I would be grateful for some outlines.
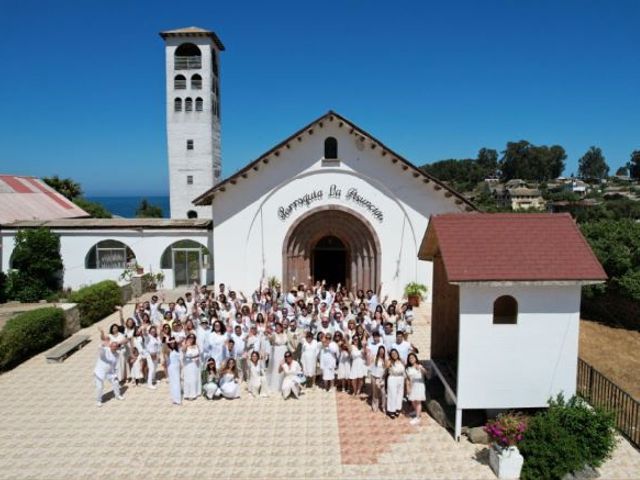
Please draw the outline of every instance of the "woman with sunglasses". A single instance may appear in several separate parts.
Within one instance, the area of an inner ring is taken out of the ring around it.
[[[210,357],[207,361],[206,366],[202,373],[202,378],[201,382],[203,386],[203,394],[207,399],[211,400],[215,397],[219,396],[221,392],[219,388],[219,376],[217,368],[215,359]]]
[[[293,356],[291,352],[287,351],[284,355],[284,359],[279,366],[279,372],[284,375],[282,383],[282,395],[285,400],[292,395],[296,398],[299,398],[301,387],[299,375],[302,373],[302,369],[299,363],[293,359]]]

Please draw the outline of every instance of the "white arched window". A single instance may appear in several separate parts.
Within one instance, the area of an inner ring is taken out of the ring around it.
[[[191,43],[185,43],[176,48],[174,56],[174,67],[176,70],[195,69],[199,69],[202,67],[201,54],[199,47]]]
[[[176,75],[174,78],[174,89],[186,89],[187,82],[186,81],[186,77],[183,75]]]
[[[180,98],[175,98],[174,101],[174,111],[177,112],[181,112],[182,110],[182,99]]]
[[[85,268],[90,269],[124,269],[130,261],[135,260],[135,255],[129,246],[122,242],[115,240],[103,240],[94,245],[87,253],[85,259]]]
[[[203,99],[199,97],[197,97],[195,101],[195,111],[199,111],[199,112],[203,111]]]
[[[193,109],[193,102],[192,98],[188,97],[185,100],[185,112],[191,112]]]
[[[198,74],[194,74],[191,78],[191,89],[202,89],[202,77]]]

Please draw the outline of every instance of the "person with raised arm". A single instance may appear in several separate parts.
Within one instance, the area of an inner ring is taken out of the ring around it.
[[[116,375],[116,368],[119,360],[120,354],[119,350],[120,346],[118,342],[111,341],[101,328],[99,328],[100,338],[102,343],[98,349],[98,356],[94,370],[94,375],[96,395],[97,406],[101,407],[103,404],[104,381],[110,382],[116,399],[123,400],[124,398],[121,394],[119,382]]]

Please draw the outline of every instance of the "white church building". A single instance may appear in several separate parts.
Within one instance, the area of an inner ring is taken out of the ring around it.
[[[278,277],[286,288],[293,284],[325,279],[329,284],[376,289],[382,282],[382,292],[399,299],[407,282],[431,283],[431,264],[417,259],[418,249],[430,215],[475,210],[464,197],[424,172],[352,122],[331,110],[313,121],[226,179],[221,180],[220,54],[225,48],[216,33],[195,27],[160,32],[165,44],[167,146],[170,188],[170,219],[64,220],[29,218],[2,227],[2,269],[9,270],[15,234],[19,228],[51,227],[60,237],[65,272],[63,286],[73,288],[107,278],[116,279],[133,259],[148,272],[164,272],[166,288],[200,282],[225,282],[238,291],[252,292],[263,278]]]

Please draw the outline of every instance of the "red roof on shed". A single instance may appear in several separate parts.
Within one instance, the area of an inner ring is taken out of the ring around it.
[[[449,282],[512,281],[571,281],[604,280],[608,277],[579,229],[569,214],[506,214],[458,213],[432,216],[420,249],[419,258],[430,261],[440,251]]]

